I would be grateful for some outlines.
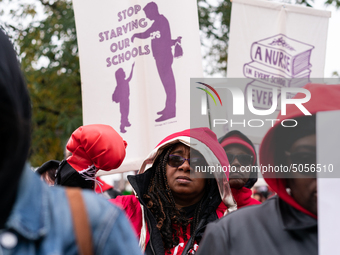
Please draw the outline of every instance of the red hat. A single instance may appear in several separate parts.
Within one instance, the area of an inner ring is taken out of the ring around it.
[[[256,160],[256,154],[253,147],[248,143],[242,139],[242,138],[239,134],[235,134],[235,135],[230,136],[223,140],[221,144],[222,147],[224,148],[229,145],[234,144],[239,144],[245,147],[250,150],[253,156],[253,165],[255,164]]]

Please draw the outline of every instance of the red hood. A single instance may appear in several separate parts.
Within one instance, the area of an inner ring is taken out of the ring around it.
[[[189,129],[179,132],[170,135],[161,141],[156,147],[149,155],[142,165],[138,173],[142,173],[150,168],[156,158],[163,150],[165,148],[172,144],[180,142],[198,151],[203,155],[209,166],[221,167],[225,166],[225,169],[229,169],[229,164],[228,159],[225,153],[223,147],[219,143],[217,139],[216,134],[208,128],[195,128],[193,129]],[[230,211],[236,209],[236,205],[232,196],[228,180],[229,172],[215,172],[214,176],[217,182],[222,200]]]
[[[303,87],[311,92],[311,99],[302,105],[313,115],[321,111],[331,111],[340,109],[340,105],[339,101],[340,95],[340,85],[309,84]],[[276,119],[280,119],[274,125],[266,134],[262,141],[260,148],[260,164],[267,166],[269,165],[274,166],[276,165],[274,159],[276,145],[279,146],[275,143],[274,134],[276,129],[284,119],[292,119],[304,116],[304,114],[295,105],[289,104],[286,108],[287,114],[284,116],[280,113]],[[263,176],[268,185],[277,193],[280,198],[295,208],[315,218],[316,216],[299,205],[286,191],[286,186],[285,179],[275,178],[275,173],[271,173],[265,172]],[[299,93],[293,98],[305,98],[305,94]]]
[[[165,144],[174,139],[182,137],[187,137],[191,138],[196,139],[206,145],[213,153],[217,158],[222,166],[229,166],[228,158],[226,156],[225,152],[223,148],[219,143],[217,139],[216,134],[213,132],[208,128],[197,128],[193,129],[189,129],[179,132],[173,134],[167,137],[160,142],[157,146],[158,148]],[[229,172],[225,173],[228,179],[229,179]],[[193,147],[193,144],[192,146],[189,147]]]

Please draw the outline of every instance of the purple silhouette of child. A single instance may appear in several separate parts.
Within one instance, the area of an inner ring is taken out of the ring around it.
[[[129,83],[132,77],[134,67],[135,63],[133,63],[131,70],[130,76],[126,79],[125,78],[126,76],[124,70],[120,67],[115,73],[115,74],[117,85],[113,94],[112,95],[112,101],[120,104],[121,121],[120,130],[121,133],[126,133],[125,127],[130,127],[131,125],[128,119],[129,111],[129,96],[130,94]]]
[[[150,28],[143,32],[134,34],[131,39],[132,43],[134,40],[134,38],[145,39],[151,37],[151,46],[154,58],[156,62],[157,70],[166,93],[166,99],[165,108],[161,111],[156,113],[162,116],[155,120],[157,122],[164,121],[168,119],[176,117],[176,85],[174,76],[172,68],[173,58],[171,47],[177,43],[180,43],[182,37],[178,37],[175,41],[171,39],[171,33],[169,23],[167,19],[163,15],[159,14],[157,4],[153,2],[149,2],[143,9],[147,18],[154,21]]]

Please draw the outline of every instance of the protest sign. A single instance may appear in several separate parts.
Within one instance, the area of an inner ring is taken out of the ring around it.
[[[83,108],[83,125],[98,123],[111,125],[128,143],[126,157],[122,165],[116,172],[138,170],[142,161],[153,148],[165,137],[170,134],[190,127],[189,109],[190,101],[190,77],[202,77],[203,75],[196,1],[185,1],[175,0],[170,2],[162,1],[112,1],[104,0],[99,3],[86,0],[73,0],[75,13],[81,72]]]
[[[310,82],[312,78],[323,78],[324,72],[326,44],[330,12],[306,7],[266,1],[250,0],[234,0],[232,7],[228,54],[227,78],[244,78],[244,82],[237,82],[246,98],[249,90],[253,106],[259,110],[267,110],[271,108],[273,101],[273,88],[277,88],[277,104],[276,111],[270,115],[266,115],[266,119],[275,119],[280,110],[281,88],[299,88]],[[230,122],[225,126],[219,126],[213,130],[220,136],[233,129],[238,129],[251,138],[255,143],[259,143],[270,126],[269,122],[261,128],[241,127],[231,127]],[[227,105],[226,110],[226,119],[232,119],[236,122],[242,123],[256,117],[249,111],[243,116],[233,116],[231,105]],[[287,93],[288,98],[294,97],[295,93]],[[216,82],[215,86],[225,86]]]

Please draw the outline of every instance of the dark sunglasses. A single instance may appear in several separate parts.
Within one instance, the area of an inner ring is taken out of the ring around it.
[[[184,164],[185,160],[187,160],[189,164],[192,168],[195,168],[195,166],[203,166],[207,165],[205,159],[202,157],[192,157],[188,159],[178,155],[169,155],[168,160],[167,162],[169,166],[174,167],[178,167]]]
[[[288,158],[290,159],[293,164],[312,164],[316,164],[316,153],[314,152],[301,152],[291,153],[286,151],[285,153]]]
[[[311,177],[316,177],[316,173],[315,169],[316,165],[316,153],[314,152],[301,152],[291,153],[286,151],[285,153],[288,159],[289,158],[291,162],[291,163],[296,165],[296,171],[306,176]]]
[[[228,157],[229,164],[233,164],[232,163],[235,159],[236,157],[238,161],[241,165],[245,166],[250,165],[252,165],[253,160],[253,156],[252,155],[244,154],[235,155],[233,154],[227,153],[227,157]]]

